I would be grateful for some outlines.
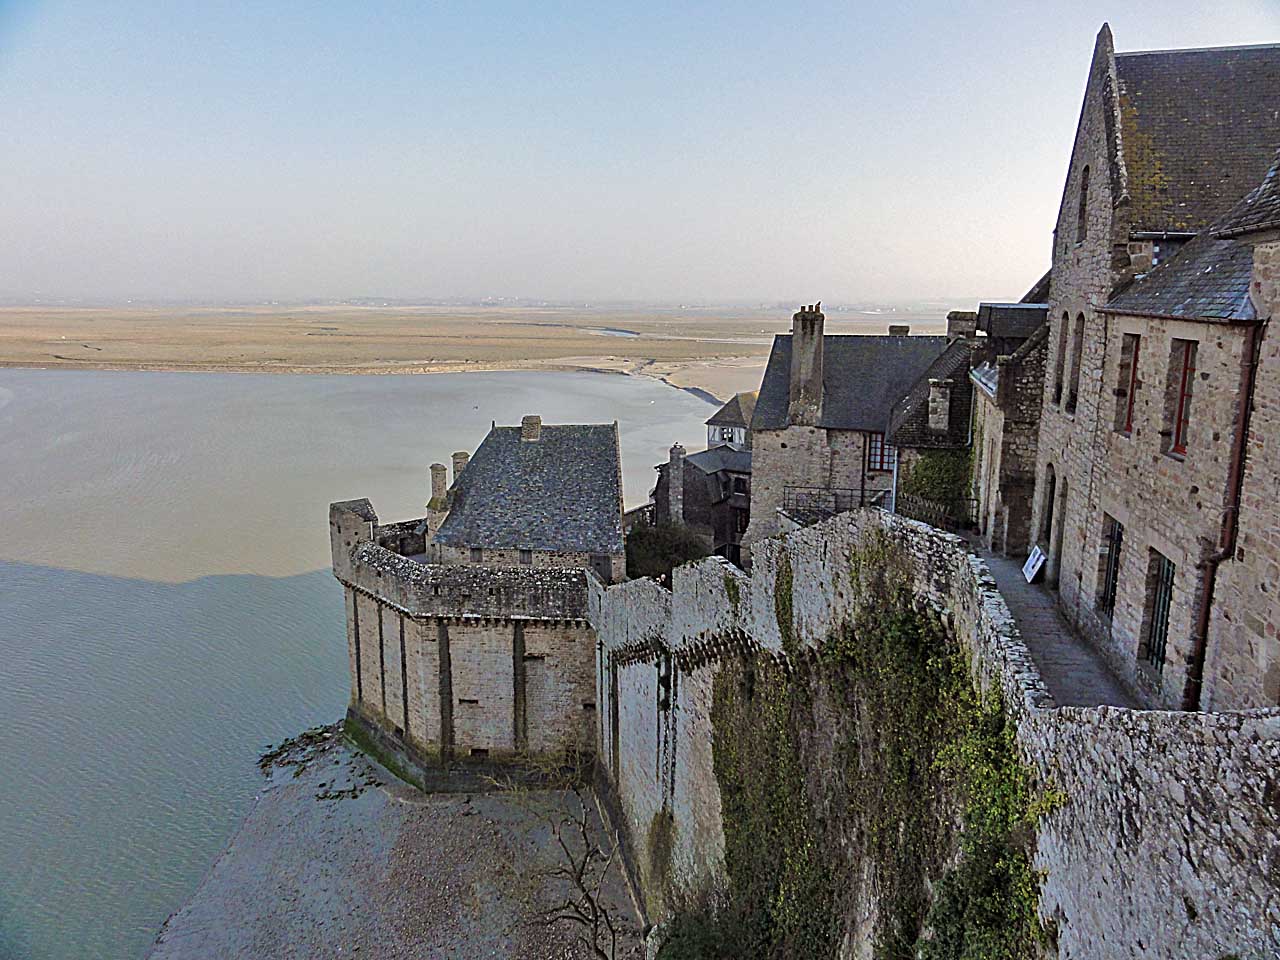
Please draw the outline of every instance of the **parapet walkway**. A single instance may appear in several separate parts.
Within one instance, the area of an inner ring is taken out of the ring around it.
[[[1027,583],[1017,561],[990,553],[971,543],[971,549],[986,562],[1020,630],[1022,637],[1055,701],[1062,706],[1084,706],[1111,705],[1136,708],[1142,706],[1115,675],[1100,654],[1075,633],[1058,608],[1052,593],[1046,587]]]

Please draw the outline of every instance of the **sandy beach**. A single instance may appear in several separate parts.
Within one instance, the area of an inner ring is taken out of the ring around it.
[[[148,956],[152,960],[259,960],[323,960],[342,957],[411,958],[503,957],[515,960],[585,960],[591,954],[576,938],[581,928],[567,922],[547,923],[550,911],[568,892],[552,874],[561,864],[543,816],[573,807],[573,796],[565,791],[424,793],[402,782],[343,740],[335,725],[301,753],[296,748],[275,768],[249,815],[189,902],[166,922]],[[620,867],[609,872],[601,895],[619,927],[618,958],[642,957],[638,921]]]
[[[788,310],[622,309],[536,307],[274,306],[238,307],[134,307],[114,308],[18,306],[0,307],[0,366],[138,370],[361,374],[409,374],[505,370],[587,370],[646,376],[721,399],[758,386],[773,336],[790,328]],[[942,332],[945,313],[867,313],[829,311],[828,333],[884,333],[889,323],[910,323],[914,334]]]

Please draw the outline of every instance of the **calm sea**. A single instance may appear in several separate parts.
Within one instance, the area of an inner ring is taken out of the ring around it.
[[[333,377],[0,370],[0,960],[118,960],[143,955],[166,916],[183,904],[231,835],[260,784],[254,762],[263,746],[341,715],[348,688],[341,594],[328,571],[327,508],[330,501],[368,495],[384,520],[418,516],[429,493],[429,464],[477,445],[493,420],[509,424],[532,412],[549,422],[620,421],[628,505],[642,502],[672,441],[700,449],[711,407],[696,398],[649,380],[590,374],[517,373]]]

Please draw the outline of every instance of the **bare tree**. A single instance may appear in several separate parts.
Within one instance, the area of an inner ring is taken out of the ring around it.
[[[625,932],[625,922],[610,904],[604,887],[620,856],[619,842],[602,827],[590,791],[577,776],[549,776],[546,788],[534,791],[509,779],[490,781],[542,824],[551,835],[555,866],[536,869],[533,878],[538,889],[534,922],[545,927],[564,926],[574,929],[575,939],[594,960],[617,960],[620,936]]]

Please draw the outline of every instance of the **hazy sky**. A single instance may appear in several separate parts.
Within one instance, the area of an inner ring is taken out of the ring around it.
[[[835,301],[1020,295],[1048,264],[1050,237],[1095,33],[1109,19],[1120,50],[1280,41],[1280,2],[864,3],[509,3],[133,2],[0,2],[0,295],[180,298],[443,297],[518,296],[572,299]]]

